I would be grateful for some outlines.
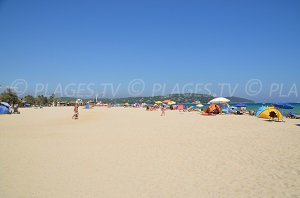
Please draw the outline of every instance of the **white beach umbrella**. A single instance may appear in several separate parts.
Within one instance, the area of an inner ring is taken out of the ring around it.
[[[228,103],[231,101],[229,99],[221,97],[217,97],[219,98],[216,98],[210,101],[208,104],[221,104]]]
[[[196,106],[200,108],[204,106],[205,105],[203,105],[201,103],[197,105]]]

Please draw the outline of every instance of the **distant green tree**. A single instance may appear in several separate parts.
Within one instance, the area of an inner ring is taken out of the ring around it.
[[[17,95],[12,89],[9,88],[3,92],[0,96],[0,100],[4,102],[6,102],[12,105],[17,104],[21,103],[20,102],[20,100]]]
[[[54,92],[50,97],[49,96],[48,102],[52,104],[53,102],[56,103],[57,102],[55,96]]]
[[[24,97],[23,100],[28,103],[32,105],[36,104],[36,100],[33,96],[29,95],[28,95]]]
[[[36,101],[37,105],[39,105],[44,106],[48,104],[48,98],[42,95],[39,95],[36,100],[37,102]]]

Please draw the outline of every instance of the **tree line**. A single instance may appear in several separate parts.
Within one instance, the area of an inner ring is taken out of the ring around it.
[[[14,90],[13,90],[9,88],[0,94],[0,101],[10,103],[8,104],[13,105],[17,104],[20,106],[22,106],[26,104],[42,106],[47,106],[47,105],[59,102],[59,99],[54,97],[56,96],[53,93],[51,96],[47,97],[43,95],[39,95],[35,97],[31,95],[28,95],[22,98],[19,98]]]

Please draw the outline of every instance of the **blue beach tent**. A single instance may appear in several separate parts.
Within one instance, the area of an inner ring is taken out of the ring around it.
[[[0,102],[0,105],[3,106],[8,107],[6,108],[11,108],[11,106],[6,102]]]
[[[257,110],[256,114],[256,118],[257,117],[269,107],[266,106],[262,106]]]
[[[0,106],[0,114],[10,114],[9,108],[5,106]]]

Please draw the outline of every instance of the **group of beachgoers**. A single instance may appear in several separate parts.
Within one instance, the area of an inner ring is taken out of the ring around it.
[[[137,105],[132,107],[142,107],[146,109],[146,111],[156,111],[160,110],[161,112],[160,116],[164,116],[166,115],[166,111],[167,109],[172,110],[177,110],[180,112],[190,112],[195,110],[191,107],[185,107],[185,106],[181,104],[177,105],[173,105],[167,106],[166,104],[158,105],[156,104],[152,106],[146,105]],[[204,113],[211,114],[218,114],[222,113],[222,110],[220,106],[216,105],[210,105],[204,112]],[[74,106],[72,119],[76,119],[75,120],[79,119],[79,104],[75,102]],[[203,110],[202,109],[198,109],[198,111],[203,112]],[[128,105],[124,105],[124,107],[128,107]]]
[[[193,106],[186,106],[182,104],[174,105],[159,104],[149,105],[137,105],[133,106],[129,105],[124,105],[124,107],[145,108],[147,112],[148,111],[159,111],[160,109],[160,116],[166,116],[166,111],[169,110],[177,110],[180,112],[190,112],[194,111],[202,113],[200,114],[206,116],[211,116],[221,114],[226,114],[245,115],[245,114],[253,116],[256,115],[257,117],[262,118],[266,118],[273,119],[277,118],[282,120],[282,116],[280,111],[277,109],[272,109],[272,107],[262,107],[257,111],[260,112],[261,116],[257,115],[257,112],[247,110],[246,106],[242,106],[238,108],[237,107],[229,106],[229,105],[225,103],[223,104],[211,104],[204,110],[200,108],[196,108]],[[76,119],[75,120],[79,119],[79,104],[75,102],[74,106],[72,119]],[[298,119],[300,119],[300,116],[294,115],[290,113],[286,115],[287,118]],[[90,109],[91,107],[87,103],[86,108],[86,109]],[[203,107],[203,105],[197,105],[201,107]],[[109,108],[112,105],[108,105]],[[260,109],[263,108],[262,110]]]

